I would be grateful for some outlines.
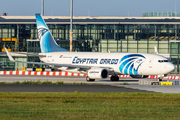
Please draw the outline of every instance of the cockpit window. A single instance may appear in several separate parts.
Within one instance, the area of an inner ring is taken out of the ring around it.
[[[164,60],[164,62],[170,62],[168,60]]]
[[[167,60],[159,60],[157,61],[161,63],[166,62],[170,62]]]

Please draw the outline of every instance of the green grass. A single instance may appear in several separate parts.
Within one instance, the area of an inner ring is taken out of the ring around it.
[[[60,84],[64,84],[63,80],[62,82],[60,81],[54,83],[51,81],[45,80],[47,81],[43,81],[37,80],[39,81],[25,81],[21,82],[17,81],[13,82],[0,82],[0,84],[56,84],[56,85]]]
[[[21,81],[9,82],[0,82],[0,84],[51,84],[55,85],[62,84],[66,84],[79,85],[104,85],[100,83],[81,83],[83,82],[79,83],[75,83],[77,82],[71,83],[65,83],[62,81],[53,82],[51,81],[45,80],[47,81],[43,81],[37,80],[39,81],[27,81],[19,82]]]
[[[129,82],[128,84],[125,80],[124,82],[119,85],[129,85]]]
[[[127,120],[140,119],[144,120],[149,119],[156,119],[160,120],[169,119],[180,119],[180,94],[172,94],[150,93],[81,93],[77,91],[73,93],[0,93],[0,120],[7,119],[5,120],[14,119],[19,119],[26,120],[24,119],[33,120],[37,120],[42,119],[40,120],[61,119],[74,120],[87,119],[91,120],[92,119],[104,119],[106,120],[123,119]]]

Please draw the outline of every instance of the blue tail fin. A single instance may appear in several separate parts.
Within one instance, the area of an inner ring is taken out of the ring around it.
[[[36,14],[35,17],[36,15],[36,20],[38,32],[40,43],[41,52],[43,53],[56,52],[69,52],[69,51],[59,46],[58,46],[50,32],[46,24],[40,15],[41,14]]]

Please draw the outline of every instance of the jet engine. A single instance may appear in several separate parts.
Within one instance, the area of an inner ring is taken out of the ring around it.
[[[148,75],[129,75],[133,78],[148,78]]]
[[[108,77],[108,70],[103,68],[93,68],[95,69],[90,69],[88,72],[88,74],[89,78],[94,79],[98,79],[96,78],[103,79]]]

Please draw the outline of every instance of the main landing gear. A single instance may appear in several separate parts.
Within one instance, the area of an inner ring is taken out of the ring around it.
[[[96,80],[94,79],[90,79],[88,75],[86,78],[87,83],[88,82],[94,82]]]
[[[116,75],[112,75],[110,79],[112,80],[110,81],[119,81],[119,77]]]

